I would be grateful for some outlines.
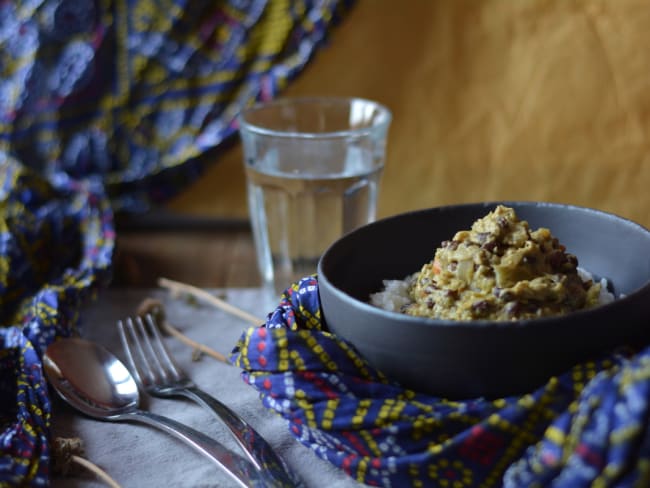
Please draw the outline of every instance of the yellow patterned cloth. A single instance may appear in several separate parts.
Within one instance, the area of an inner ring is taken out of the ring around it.
[[[286,290],[277,309],[268,316],[265,326],[245,330],[230,359],[243,370],[243,379],[260,392],[265,406],[283,416],[296,439],[361,483],[376,487],[502,487],[512,488],[549,486],[572,488],[592,486],[650,487],[650,346],[636,351],[615,351],[597,361],[580,364],[529,394],[490,400],[479,397],[455,402],[405,389],[374,369],[352,345],[328,331],[321,315],[317,277],[307,277]]]
[[[30,1],[3,2],[0,8],[0,149],[49,178],[99,178],[105,186],[115,211],[137,211],[149,208],[150,203],[163,201],[200,175],[204,165],[215,160],[224,143],[236,136],[235,118],[242,107],[275,97],[304,67],[326,40],[329,28],[348,10],[352,0],[218,0],[213,2],[178,0],[116,2],[109,0]]]
[[[50,444],[50,405],[48,389],[42,371],[41,357],[45,349],[55,338],[68,336],[77,330],[81,306],[109,281],[114,240],[112,212],[100,185],[76,183],[60,186],[54,186],[13,159],[6,159],[0,167],[0,298],[0,480],[0,486],[46,485],[49,476]]]
[[[110,281],[114,238],[113,213],[143,211],[186,187],[236,134],[235,118],[240,109],[257,101],[271,99],[302,70],[327,38],[328,29],[352,4],[351,0],[232,0],[198,1],[22,0],[0,3],[0,341],[0,486],[46,486],[50,477],[50,400],[40,361],[46,346],[59,337],[68,336],[80,328],[80,307]]]

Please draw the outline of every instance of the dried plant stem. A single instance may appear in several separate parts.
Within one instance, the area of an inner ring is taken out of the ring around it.
[[[159,325],[164,332],[175,337],[180,341],[204,354],[205,354],[225,363],[229,364],[227,358],[222,354],[201,343],[195,341],[186,336],[164,319]]]
[[[145,298],[137,308],[136,314],[142,317],[150,313],[154,318],[156,323],[163,333],[173,336],[183,343],[191,347],[195,350],[214,358],[227,364],[229,363],[226,357],[222,354],[201,343],[195,341],[185,335],[167,321],[164,307],[161,301],[153,298]]]
[[[164,278],[159,278],[158,283],[162,287],[174,292],[181,292],[186,293],[203,300],[213,305],[218,308],[242,319],[254,325],[259,326],[265,321],[217,297],[205,290],[194,286]]]
[[[82,457],[72,454],[70,460],[76,463],[92,472],[108,485],[112,488],[121,488],[119,484],[114,480],[103,470],[93,463]]]
[[[67,438],[61,437],[56,437],[52,440],[51,451],[51,462],[52,472],[66,476],[70,473],[72,464],[76,464],[86,469],[94,474],[112,488],[120,488],[120,485],[111,478],[108,474],[95,464],[83,457],[84,451],[84,447],[82,439],[78,437]]]

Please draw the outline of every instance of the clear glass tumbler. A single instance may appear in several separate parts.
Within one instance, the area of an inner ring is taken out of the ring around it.
[[[375,219],[380,179],[384,165],[387,134],[392,116],[387,108],[373,101],[355,98],[316,97],[312,98],[287,98],[257,105],[243,111],[239,118],[246,174],[249,210],[258,263],[263,285],[279,293],[302,277],[315,273],[320,256],[329,245],[340,236]]]

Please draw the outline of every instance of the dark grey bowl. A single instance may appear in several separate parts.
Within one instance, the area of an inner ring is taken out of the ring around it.
[[[318,267],[319,290],[325,324],[334,333],[352,343],[372,365],[406,387],[425,393],[456,399],[483,396],[491,398],[532,391],[546,382],[551,376],[562,373],[576,363],[599,356],[620,345],[638,345],[650,341],[650,231],[631,221],[593,209],[557,204],[533,202],[490,202],[427,209],[386,218],[360,228],[339,239],[323,254]],[[527,220],[532,228],[547,227],[578,258],[580,266],[599,278],[606,277],[618,298],[613,303],[559,317],[512,322],[459,322],[418,318],[379,309],[368,303],[369,295],[380,290],[384,279],[403,279],[431,260],[441,241],[452,238],[457,230],[470,228],[472,222],[490,212],[499,203],[513,207],[521,219]]]

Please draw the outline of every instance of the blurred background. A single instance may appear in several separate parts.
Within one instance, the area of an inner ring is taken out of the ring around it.
[[[496,0],[473,1],[467,0],[360,0],[332,31],[327,45],[319,51],[305,70],[283,90],[282,95],[338,95],[371,98],[388,106],[395,116],[389,134],[386,166],[379,201],[379,217],[437,205],[486,200],[542,200],[587,206],[612,212],[650,227],[650,51],[646,47],[650,38],[650,10],[643,0],[526,1]],[[170,276],[204,286],[255,286],[258,280],[248,228],[245,183],[240,144],[230,146],[199,180],[152,215],[124,223],[118,240],[117,283],[150,284],[163,270]]]
[[[615,212],[650,226],[650,197],[646,190],[650,182],[650,50],[646,49],[650,14],[646,2],[633,0],[565,2],[537,0],[527,2],[434,0],[360,0],[332,34],[330,44],[317,54],[312,63],[284,92],[285,96],[318,94],[368,97],[385,104],[394,112],[379,210],[382,216],[431,205],[491,199],[542,199],[595,207]],[[172,210],[231,218],[246,218],[245,188],[240,146],[235,146],[201,180],[169,205]]]

